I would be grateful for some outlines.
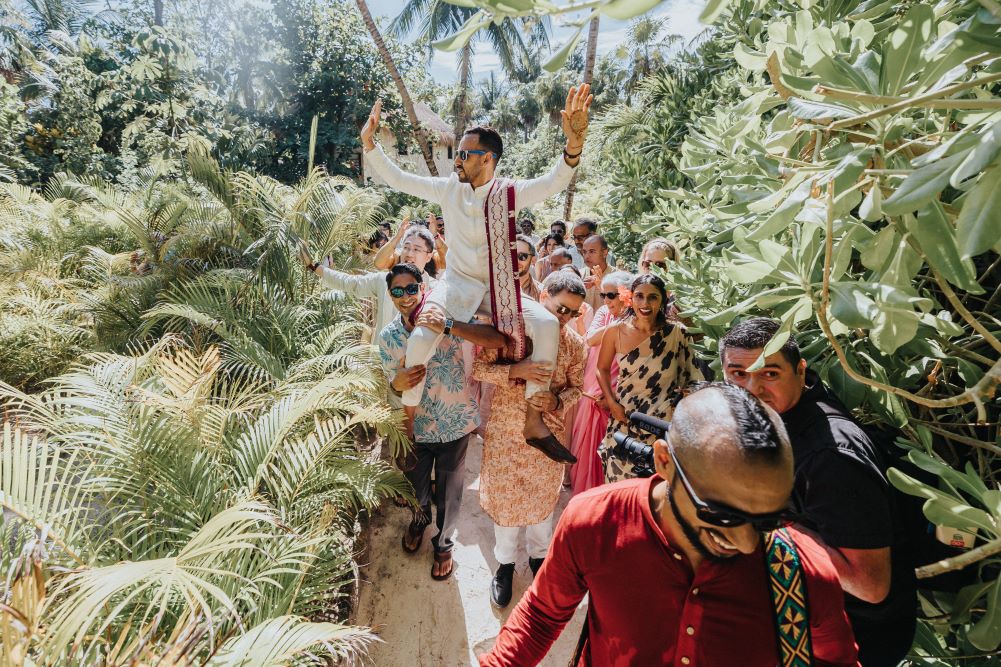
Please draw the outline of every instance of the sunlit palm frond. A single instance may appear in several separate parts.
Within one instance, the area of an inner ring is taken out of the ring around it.
[[[93,467],[79,450],[68,451],[50,446],[39,436],[32,437],[5,421],[3,425],[2,449],[0,453],[0,502],[3,508],[34,527],[42,544],[52,543],[59,554],[59,559],[81,564],[85,562],[94,517],[85,504],[92,490],[90,476]]]
[[[289,664],[297,658],[308,658],[308,664],[327,664],[327,660],[354,660],[376,638],[367,629],[328,623],[313,623],[296,616],[282,616],[265,621],[228,641],[220,652],[209,661],[208,667],[276,667]]]
[[[249,501],[224,510],[212,517],[175,556],[153,560],[119,563],[102,567],[80,569],[67,575],[57,586],[50,603],[51,630],[40,642],[47,655],[65,655],[78,658],[92,653],[105,630],[113,625],[128,625],[135,631],[168,622],[167,611],[171,618],[202,618],[209,624],[209,636],[216,636],[218,625],[238,616],[237,602],[220,587],[229,580],[238,580],[243,589],[252,585],[234,566],[244,552],[262,549],[262,543],[274,538],[272,528],[278,525],[272,509],[262,503]]]

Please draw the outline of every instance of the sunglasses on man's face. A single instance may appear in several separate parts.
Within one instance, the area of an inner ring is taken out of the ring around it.
[[[572,310],[563,305],[559,305],[556,310],[557,314],[562,316],[564,315],[568,315],[572,318],[577,318],[580,314],[580,310]]]
[[[420,283],[412,283],[402,287],[393,287],[389,289],[390,295],[394,298],[401,298],[405,295],[413,296],[418,294],[420,290]]]
[[[458,150],[457,155],[461,161],[466,161],[470,155],[493,155],[493,153],[488,151],[468,149]]]
[[[668,450],[673,461],[677,477],[681,480],[686,493],[696,509],[696,515],[704,523],[723,528],[733,528],[749,524],[757,531],[766,532],[790,525],[796,521],[797,517],[789,508],[775,513],[761,514],[752,514],[744,512],[720,503],[702,500],[697,494],[688,480],[671,444],[668,444]]]
[[[518,253],[517,257],[519,261],[524,262],[529,260],[529,259],[532,255],[529,253]]]
[[[654,262],[649,260],[642,260],[641,265],[644,270],[650,270],[651,266],[655,266],[663,270],[667,270],[667,264],[663,261],[658,261]]]
[[[614,300],[620,296],[618,292],[599,292],[599,296],[607,300]]]

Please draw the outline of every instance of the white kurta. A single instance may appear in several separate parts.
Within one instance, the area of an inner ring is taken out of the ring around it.
[[[443,306],[454,320],[469,321],[483,305],[489,291],[489,252],[486,235],[485,200],[495,180],[474,189],[467,183],[461,183],[455,173],[445,177],[419,176],[402,170],[388,158],[379,145],[364,154],[369,166],[392,188],[440,205],[445,223],[447,277],[438,283],[433,300]],[[537,179],[514,181],[516,211],[535,205],[564,190],[570,182],[575,169],[569,166],[561,156],[549,173]]]

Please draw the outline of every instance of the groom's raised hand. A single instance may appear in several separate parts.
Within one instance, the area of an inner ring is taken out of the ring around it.
[[[567,139],[566,152],[572,155],[578,154],[582,149],[589,122],[589,109],[594,97],[590,93],[590,84],[584,84],[578,88],[572,87],[568,93],[564,108],[561,112],[563,129]]]
[[[374,104],[367,120],[360,133],[360,137],[363,148],[366,152],[375,148],[375,136],[380,122],[382,101],[380,97]]]

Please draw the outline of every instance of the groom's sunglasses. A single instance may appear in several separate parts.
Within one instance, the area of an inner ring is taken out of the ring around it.
[[[694,490],[685,474],[672,445],[668,442],[668,450],[675,467],[676,473],[695,508],[697,517],[705,523],[722,528],[733,528],[749,524],[756,530],[760,532],[766,532],[790,525],[796,521],[797,517],[791,510],[787,509],[775,513],[761,514],[750,514],[723,504],[700,499]]]
[[[420,283],[412,283],[403,287],[393,287],[389,289],[390,295],[394,298],[402,298],[405,294],[408,295],[413,296],[418,294],[420,290]]]
[[[466,149],[457,151],[458,156],[461,161],[466,161],[470,155],[494,155],[494,153],[488,151],[478,150],[464,150]]]

